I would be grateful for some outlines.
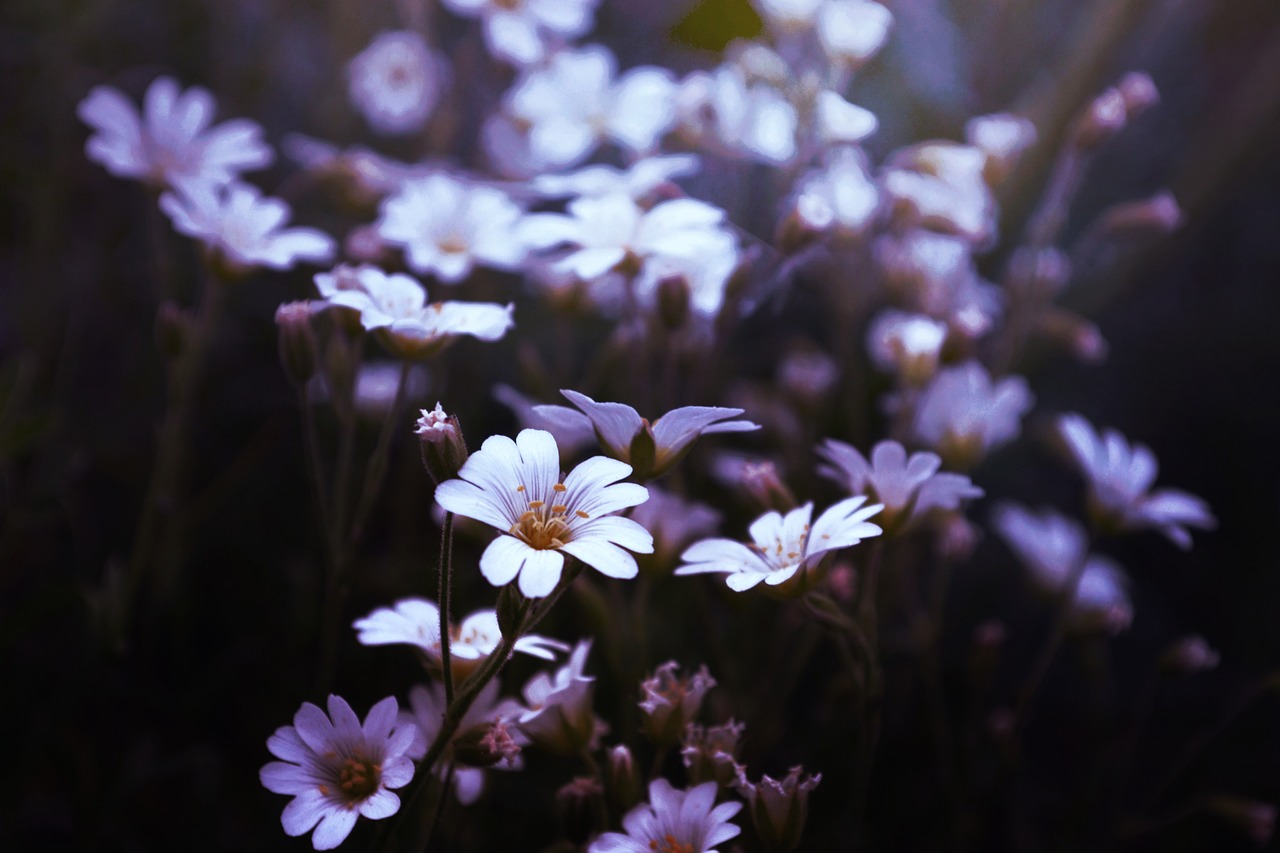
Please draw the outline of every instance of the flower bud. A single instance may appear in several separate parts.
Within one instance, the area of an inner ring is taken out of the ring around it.
[[[1171,233],[1181,225],[1183,217],[1181,208],[1172,193],[1166,190],[1145,199],[1115,205],[1103,214],[1097,226],[1099,232],[1112,240],[1141,238],[1148,235],[1161,236]]]
[[[505,720],[499,719],[467,730],[453,739],[454,756],[460,764],[471,767],[484,768],[503,762],[510,766],[520,754],[521,747],[514,737]]]
[[[706,728],[691,723],[686,728],[681,753],[692,786],[713,780],[724,789],[731,786],[737,781],[738,767],[736,760],[740,740],[746,725],[731,720],[723,725]]]
[[[555,796],[556,807],[566,838],[575,845],[582,845],[594,833],[604,828],[596,826],[597,802],[603,794],[602,786],[592,777],[577,777],[559,789]]]
[[[1129,72],[1116,84],[1116,89],[1120,94],[1125,106],[1128,118],[1132,119],[1159,102],[1159,92],[1151,77],[1144,72]]]
[[[780,853],[796,850],[807,819],[809,794],[821,782],[821,774],[815,774],[801,780],[802,766],[794,766],[783,780],[775,780],[765,774],[758,784],[749,783],[743,767],[739,766],[736,788],[747,802],[748,811],[758,834],[767,847]]]
[[[416,423],[415,433],[419,436],[421,456],[424,467],[436,484],[455,478],[468,457],[465,440],[457,416],[445,413],[438,401],[435,409],[430,411],[424,409]]]
[[[660,746],[670,746],[678,742],[686,727],[696,716],[705,695],[716,683],[703,665],[695,675],[684,678],[677,677],[678,665],[675,661],[669,661],[659,667],[651,678],[642,682],[641,687],[645,697],[638,705],[644,713],[643,723],[647,734],[654,743]]]
[[[1198,635],[1191,635],[1177,641],[1165,650],[1160,659],[1160,669],[1173,674],[1194,674],[1215,669],[1220,661],[1220,655],[1216,650],[1212,649],[1204,638]]]
[[[629,747],[620,744],[610,749],[607,754],[606,786],[611,804],[619,813],[625,813],[640,801],[641,787],[639,773]]]
[[[282,304],[277,310],[275,317],[279,332],[278,344],[280,361],[289,379],[297,386],[308,382],[316,372],[318,359],[318,347],[311,323],[311,310],[306,302],[299,301]]]
[[[1097,97],[1086,109],[1076,128],[1074,142],[1077,148],[1086,151],[1095,149],[1121,131],[1127,123],[1128,111],[1123,95],[1115,88],[1109,88]]]
[[[156,317],[155,334],[157,346],[167,360],[174,360],[184,351],[193,333],[193,320],[189,312],[173,302],[165,301],[158,308]]]
[[[496,613],[500,630],[503,637],[509,637],[518,633],[521,627],[525,598],[514,583],[509,583],[499,591],[496,609]]]
[[[780,480],[775,464],[768,460],[757,463],[748,463],[743,465],[742,474],[742,484],[747,492],[759,506],[766,510],[788,511],[796,506],[796,499],[790,489]]]

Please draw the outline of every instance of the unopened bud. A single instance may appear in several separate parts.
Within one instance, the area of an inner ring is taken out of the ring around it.
[[[670,275],[662,278],[657,285],[657,299],[658,315],[665,327],[673,331],[682,328],[687,321],[689,313],[690,295],[689,283],[683,275]]]
[[[1171,673],[1184,674],[1194,674],[1215,669],[1220,661],[1220,654],[1210,646],[1204,638],[1198,635],[1191,635],[1177,641],[1165,650],[1160,660],[1161,669]]]
[[[502,762],[510,766],[520,754],[521,748],[504,720],[499,720],[474,727],[462,733],[453,740],[453,749],[456,760],[462,765],[478,768],[489,767]]]
[[[722,788],[730,787],[736,782],[738,775],[737,759],[739,743],[745,728],[744,724],[730,720],[727,724],[706,728],[693,724],[688,725],[685,732],[681,753],[684,764],[688,771],[691,786],[713,780]]]
[[[555,796],[556,807],[566,838],[575,845],[582,845],[594,833],[605,827],[596,827],[597,802],[603,795],[602,786],[592,777],[577,777],[559,789]]]
[[[1175,231],[1182,224],[1182,211],[1176,200],[1170,192],[1164,191],[1145,199],[1116,205],[1104,213],[1097,226],[1099,232],[1109,239],[1134,239],[1149,235],[1162,236]]]
[[[521,623],[523,618],[525,600],[515,583],[509,583],[499,591],[496,609],[496,613],[500,630],[503,637],[517,636],[522,627]]]
[[[277,310],[275,317],[278,328],[279,357],[286,374],[294,384],[301,385],[310,380],[317,370],[318,347],[311,323],[311,311],[307,302],[289,302],[281,305]]]
[[[654,743],[660,746],[670,746],[678,742],[686,727],[696,716],[705,695],[716,683],[703,665],[696,674],[681,679],[678,675],[678,664],[673,660],[659,666],[652,677],[642,682],[641,688],[645,698],[638,703],[644,714],[644,727],[647,734]]]
[[[620,813],[628,812],[639,800],[641,795],[640,777],[632,753],[628,747],[620,744],[610,749],[607,754],[607,767],[606,786],[611,804]]]
[[[421,410],[421,415],[416,424],[415,432],[419,437],[421,456],[424,467],[436,484],[455,478],[469,456],[459,421],[455,415],[446,414],[438,401],[434,410]]]
[[[1089,364],[1097,364],[1104,360],[1108,353],[1108,346],[1097,326],[1074,313],[1065,309],[1050,306],[1040,313],[1037,331],[1042,337],[1064,348],[1080,361]]]
[[[1089,151],[1096,148],[1113,137],[1125,127],[1128,119],[1128,109],[1123,96],[1117,88],[1109,88],[1091,102],[1081,118],[1075,132],[1075,145],[1082,150]]]
[[[194,323],[189,311],[170,301],[164,301],[158,308],[156,317],[155,332],[157,346],[167,360],[174,360],[184,351],[193,333]]]
[[[1123,77],[1115,88],[1120,94],[1129,118],[1134,118],[1159,102],[1159,92],[1151,77],[1144,72],[1130,72]]]
[[[796,506],[795,496],[779,477],[776,466],[773,462],[766,460],[756,463],[748,462],[743,465],[741,477],[743,487],[759,506],[767,510],[788,511]]]
[[[783,780],[775,780],[765,774],[758,784],[749,783],[743,767],[739,766],[737,789],[746,801],[750,816],[760,838],[772,851],[791,851],[797,849],[807,818],[810,792],[821,782],[821,773],[801,779],[802,767],[794,766]]]

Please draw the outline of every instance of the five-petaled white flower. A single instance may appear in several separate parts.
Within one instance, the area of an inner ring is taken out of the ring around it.
[[[288,203],[273,197],[263,197],[258,189],[251,185],[235,182],[220,188],[205,184],[182,185],[178,192],[162,194],[159,201],[160,207],[171,219],[176,230],[203,243],[220,254],[232,267],[247,268],[264,266],[279,270],[290,268],[298,261],[325,262],[335,254],[335,240],[319,230],[305,227],[283,228],[290,215]]]
[[[742,803],[732,801],[715,805],[718,788],[716,782],[707,782],[687,790],[675,790],[666,779],[659,778],[650,783],[649,802],[636,806],[623,819],[625,834],[609,832],[602,835],[591,844],[588,853],[716,853],[718,845],[739,835],[742,830],[730,821],[742,808]]]
[[[467,460],[456,479],[440,484],[435,497],[444,510],[487,523],[503,532],[486,549],[480,559],[480,571],[491,584],[499,587],[519,578],[519,590],[528,597],[545,597],[560,580],[566,553],[612,578],[634,578],[639,571],[634,557],[626,549],[640,553],[652,553],[653,537],[634,521],[608,514],[645,502],[649,494],[642,485],[616,482],[631,474],[632,466],[603,456],[587,459],[562,479],[557,444],[549,432],[525,428],[514,441],[504,436],[492,436]]]
[[[210,127],[216,107],[212,94],[198,86],[182,92],[177,82],[166,76],[154,80],[146,92],[142,116],[121,92],[109,86],[96,86],[78,106],[77,115],[96,132],[86,141],[86,155],[115,175],[143,180],[165,188],[198,184],[220,186],[236,179],[241,171],[265,167],[273,161],[273,150],[261,139],[262,128],[248,119],[236,119]]]
[[[362,724],[345,700],[333,694],[328,697],[328,715],[315,704],[304,703],[294,718],[294,725],[279,728],[267,741],[268,749],[280,760],[262,766],[259,780],[270,791],[295,797],[283,810],[282,823],[286,834],[296,837],[316,828],[311,840],[316,850],[336,848],[347,837],[360,815],[372,819],[384,819],[399,811],[400,798],[389,789],[404,787],[413,777],[414,765],[407,754],[419,733],[415,725],[398,722],[396,698],[388,697],[374,705]]]
[[[504,270],[516,269],[526,257],[527,249],[513,231],[521,215],[521,209],[503,193],[492,187],[471,184],[444,174],[435,174],[405,183],[400,192],[384,201],[376,228],[379,237],[388,243],[403,246],[408,265],[417,272],[433,274],[446,283],[457,283],[469,275],[474,265],[480,264]]]
[[[814,565],[828,552],[856,545],[864,539],[879,536],[883,531],[879,526],[866,520],[882,510],[881,503],[864,507],[865,495],[841,500],[826,510],[810,526],[813,504],[807,503],[787,513],[785,517],[775,511],[767,512],[752,523],[749,529],[753,542],[749,544],[722,538],[712,538],[696,543],[683,553],[682,559],[686,564],[677,569],[675,574],[726,573],[726,584],[735,591],[746,591],[763,581],[772,588],[782,584]]]
[[[376,332],[389,351],[401,358],[420,358],[435,354],[461,334],[487,341],[499,340],[513,326],[512,305],[503,306],[495,303],[439,302],[427,303],[427,292],[420,283],[404,273],[387,274],[379,268],[368,265],[353,267],[342,265],[328,273],[316,274],[315,282],[325,302],[318,304],[348,308],[359,312],[361,325],[367,330]]]
[[[1132,445],[1115,429],[1106,429],[1100,435],[1085,418],[1077,414],[1067,414],[1058,419],[1058,431],[1088,482],[1090,510],[1102,522],[1119,529],[1154,528],[1184,550],[1191,546],[1191,537],[1186,528],[1214,529],[1216,521],[1205,502],[1195,495],[1176,489],[1151,490],[1159,469],[1153,451],[1141,444]]]
[[[524,66],[542,60],[547,52],[544,30],[566,39],[580,36],[590,28],[597,0],[444,0],[444,5],[458,15],[482,18],[486,45],[492,55]]]
[[[351,60],[348,70],[350,98],[375,131],[390,134],[409,133],[421,127],[433,110],[439,98],[445,71],[444,62],[433,54],[419,35],[409,30],[381,33],[359,54]]]

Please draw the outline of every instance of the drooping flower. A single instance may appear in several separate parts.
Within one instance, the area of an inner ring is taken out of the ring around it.
[[[576,391],[562,389],[561,393],[580,410],[590,422],[601,446],[612,456],[633,466],[637,477],[648,480],[665,473],[686,454],[698,437],[705,434],[752,431],[759,429],[759,425],[747,420],[728,420],[744,413],[742,409],[734,408],[690,406],[671,410],[651,423],[630,406],[620,403],[600,403]],[[539,410],[544,411],[552,407],[543,405]]]
[[[356,267],[341,265],[330,272],[317,274],[314,280],[324,302],[317,304],[348,308],[359,312],[361,326],[369,331],[378,333],[380,340],[390,352],[400,358],[419,359],[435,354],[462,334],[488,341],[499,340],[513,325],[511,305],[451,301],[428,303],[426,289],[410,276],[402,273],[388,274],[378,267],[367,265]]]
[[[117,176],[142,180],[158,187],[221,186],[236,180],[242,171],[268,167],[274,158],[271,147],[262,140],[262,128],[248,119],[236,119],[210,127],[216,107],[212,94],[198,86],[183,91],[172,77],[160,77],[153,81],[146,92],[142,115],[120,91],[108,86],[96,86],[77,107],[77,115],[96,132],[86,141],[86,155]]]
[[[892,440],[881,441],[872,450],[869,462],[854,446],[829,438],[816,450],[827,464],[819,467],[819,473],[832,479],[852,494],[866,494],[884,505],[882,522],[886,528],[898,523],[909,524],[936,510],[950,511],[958,509],[962,501],[983,496],[983,490],[973,484],[967,476],[948,472],[939,472],[942,460],[934,453],[923,451],[908,455],[902,445]]]
[[[993,525],[1030,573],[1036,585],[1048,592],[1062,594],[1073,572],[1081,571],[1072,602],[1073,614],[1078,624],[1087,627],[1097,626],[1114,633],[1128,626],[1132,619],[1132,608],[1127,591],[1128,580],[1122,568],[1108,557],[1088,552],[1089,542],[1087,534],[1081,526],[1048,508],[1037,514],[1014,504],[1001,504],[992,514]]]
[[[410,30],[380,33],[362,52],[352,59],[348,68],[349,92],[352,101],[374,130],[385,134],[404,134],[420,129],[438,102],[446,73],[443,61],[431,52],[418,34]]]
[[[386,242],[404,247],[407,264],[418,273],[432,273],[446,283],[456,283],[466,278],[476,264],[503,270],[515,269],[525,258],[527,249],[514,230],[521,216],[521,209],[501,191],[491,187],[470,184],[444,174],[434,174],[405,184],[399,193],[384,200],[376,228],[379,236]]]
[[[333,239],[319,230],[304,227],[282,228],[290,215],[290,207],[280,199],[262,196],[259,190],[251,185],[235,182],[220,188],[207,184],[184,184],[175,192],[166,192],[159,198],[160,207],[171,219],[176,230],[203,243],[235,268],[268,267],[279,270],[291,268],[298,260],[319,263],[331,260],[336,248]]]
[[[542,60],[547,52],[547,32],[563,39],[575,38],[589,30],[597,0],[444,0],[444,5],[456,14],[467,17],[479,17],[483,22],[486,45],[493,56],[521,65],[527,65]]]
[[[417,598],[399,600],[390,608],[379,608],[354,623],[359,642],[367,646],[395,644],[407,644],[421,649],[432,666],[438,670],[442,667],[442,652],[439,627],[440,610],[433,601]],[[495,610],[480,610],[469,615],[458,626],[450,625],[450,648],[455,680],[464,678],[477,668],[500,644],[502,636]],[[556,651],[569,651],[569,644],[539,635],[521,635],[513,650],[546,660],[554,660]]]
[[[415,769],[408,753],[419,732],[415,725],[397,722],[397,701],[389,696],[373,706],[363,724],[345,701],[334,694],[328,697],[328,714],[312,703],[304,703],[294,718],[294,725],[279,728],[267,741],[269,751],[280,760],[268,763],[260,770],[260,781],[270,791],[295,797],[285,808],[281,819],[286,834],[294,837],[315,829],[311,839],[315,850],[333,849],[343,842],[354,826],[358,816],[379,820],[397,813],[401,801],[391,789],[403,787],[411,780]]]
[[[857,496],[840,501],[823,512],[811,526],[813,503],[807,503],[783,515],[776,511],[767,512],[752,523],[749,529],[753,542],[749,544],[721,538],[712,538],[696,543],[684,552],[682,559],[686,564],[677,569],[675,574],[726,573],[726,584],[736,592],[750,589],[763,582],[772,588],[783,584],[816,564],[826,552],[853,546],[865,539],[880,535],[883,531],[879,526],[866,520],[882,510],[881,503],[865,507],[866,496]]]
[[[567,754],[578,754],[593,743],[600,728],[593,711],[594,677],[584,674],[585,663],[591,647],[591,640],[583,640],[575,646],[567,663],[553,673],[539,672],[526,683],[523,694],[527,707],[516,720],[521,731],[544,747]]]
[[[936,450],[954,467],[968,469],[993,449],[1014,439],[1019,434],[1021,417],[1032,407],[1033,398],[1025,380],[1018,376],[1007,376],[994,384],[985,368],[975,360],[940,371],[922,393],[917,405],[913,426],[915,437]]]
[[[436,491],[437,501],[445,510],[489,524],[503,532],[486,549],[480,560],[481,573],[495,586],[502,586],[518,578],[520,591],[528,597],[544,597],[552,591],[560,579],[566,553],[610,577],[633,578],[639,569],[631,552],[652,553],[652,536],[632,520],[609,514],[644,502],[649,494],[643,486],[617,482],[631,473],[631,466],[605,457],[593,457],[580,464],[566,477],[561,478],[558,447],[550,432],[525,428],[514,441],[504,436],[492,436],[469,458],[456,479],[441,484]]]
[[[713,781],[685,790],[675,790],[666,779],[658,778],[651,782],[649,803],[638,805],[623,818],[624,833],[606,832],[591,844],[588,853],[716,853],[718,845],[739,835],[742,830],[729,820],[743,808],[741,803],[731,801],[715,805],[718,787]]]
[[[759,783],[751,783],[746,776],[745,768],[738,766],[737,791],[747,800],[748,810],[754,826],[761,837],[774,850],[795,850],[799,845],[801,835],[807,821],[809,795],[821,780],[821,774],[814,774],[801,779],[803,768],[799,766],[792,767],[787,776],[778,781],[764,774]]]
[[[1205,502],[1197,496],[1175,489],[1151,490],[1158,472],[1157,459],[1149,448],[1141,444],[1131,445],[1117,430],[1107,429],[1100,433],[1082,416],[1074,413],[1062,416],[1058,422],[1058,432],[1088,483],[1090,510],[1102,524],[1118,529],[1154,528],[1184,550],[1191,546],[1191,538],[1187,528],[1214,529],[1216,521]]]

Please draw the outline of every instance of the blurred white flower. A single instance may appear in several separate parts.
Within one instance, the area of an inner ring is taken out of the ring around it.
[[[886,40],[893,22],[893,16],[885,6],[866,0],[824,0],[817,14],[816,29],[820,41],[830,60],[837,63],[858,67],[876,54]]]
[[[989,181],[994,182],[999,180],[1011,170],[1022,152],[1035,142],[1037,135],[1036,128],[1029,120],[1011,113],[1000,113],[971,118],[966,124],[966,138],[969,144],[982,151],[987,159],[984,173]]]
[[[558,198],[620,194],[639,201],[673,178],[695,173],[700,167],[698,157],[688,154],[673,154],[641,158],[624,170],[606,165],[592,165],[571,173],[559,175],[554,174],[538,175],[531,180],[530,185],[533,191],[546,198]]]
[[[598,837],[588,849],[588,853],[715,853],[717,846],[739,835],[742,830],[729,820],[741,810],[743,804],[733,801],[715,805],[718,789],[716,782],[707,782],[687,790],[675,790],[666,779],[658,778],[649,785],[650,801],[636,806],[623,819],[625,834],[608,832]]]
[[[139,179],[159,187],[221,186],[237,179],[242,171],[263,168],[273,162],[273,150],[262,139],[262,128],[248,119],[236,119],[211,127],[216,105],[211,93],[200,87],[192,87],[183,92],[173,78],[161,77],[152,82],[145,95],[142,115],[120,91],[110,86],[96,86],[77,106],[77,115],[96,132],[86,141],[86,155],[116,176]]]
[[[875,215],[879,204],[879,195],[875,184],[869,177],[865,156],[859,149],[843,146],[831,150],[828,154],[823,168],[810,172],[801,182],[794,201],[794,209],[801,222],[810,229],[844,236],[861,234]]]
[[[885,506],[881,522],[888,528],[901,518],[906,524],[921,518],[934,510],[950,511],[958,509],[962,501],[981,497],[984,491],[973,484],[967,476],[948,472],[939,472],[942,460],[935,454],[924,451],[908,455],[901,444],[890,440],[880,441],[872,450],[869,461],[851,445],[829,438],[816,450],[827,464],[819,467],[819,473],[835,481],[852,494],[868,495]]]
[[[868,351],[873,361],[880,369],[899,376],[909,385],[922,385],[935,375],[947,333],[947,325],[924,315],[910,314],[892,309],[885,309],[874,318],[867,332]]]
[[[1047,592],[1064,593],[1066,584],[1074,571],[1081,571],[1072,604],[1077,620],[1088,625],[1097,625],[1113,633],[1128,626],[1132,619],[1132,607],[1127,593],[1128,579],[1122,569],[1113,561],[1103,556],[1088,553],[1089,539],[1081,526],[1054,511],[1045,509],[1039,515],[1014,504],[1002,504],[995,509],[992,516],[993,525],[1014,553],[1030,572],[1036,584]]]
[[[159,198],[160,207],[171,219],[176,230],[203,243],[218,253],[234,267],[247,268],[264,266],[279,270],[290,268],[298,261],[323,262],[331,259],[336,250],[334,240],[319,230],[304,227],[282,228],[290,215],[290,208],[284,201],[271,197],[264,198],[256,187],[238,182],[219,188],[206,184],[184,184],[175,192],[166,192]]]
[[[750,81],[737,64],[727,63],[711,72],[693,72],[681,82],[677,98],[679,119],[682,130],[701,144],[718,153],[778,164],[790,162],[796,155],[796,136],[799,120],[795,107],[776,86],[764,81]]]
[[[813,503],[807,503],[787,513],[785,517],[776,511],[766,512],[750,525],[751,545],[720,538],[703,540],[688,548],[680,558],[687,564],[677,569],[675,574],[726,573],[726,584],[736,592],[751,589],[762,581],[771,586],[782,584],[816,563],[826,552],[856,545],[864,539],[879,536],[883,529],[867,520],[884,508],[879,504],[864,507],[865,495],[841,500],[823,512],[810,527]]]
[[[523,212],[503,192],[491,187],[474,185],[443,174],[435,174],[403,184],[401,191],[383,201],[376,232],[384,241],[404,247],[407,264],[416,272],[433,274],[446,283],[456,283],[467,277],[476,263],[506,271],[516,269],[524,260],[527,250],[514,231]]]
[[[479,17],[483,22],[485,43],[492,55],[519,65],[527,65],[542,60],[548,51],[544,33],[549,32],[563,39],[572,39],[590,30],[597,0],[443,0],[445,6],[458,15],[466,17]]]
[[[1100,435],[1082,415],[1072,413],[1058,418],[1058,432],[1088,483],[1090,509],[1103,525],[1128,530],[1148,527],[1157,530],[1182,549],[1191,547],[1191,536],[1186,528],[1212,529],[1217,526],[1206,502],[1196,496],[1177,489],[1152,490],[1158,470],[1158,463],[1152,451],[1143,444],[1131,445],[1118,431],[1107,428]]]
[[[536,674],[526,683],[523,694],[527,709],[515,720],[521,731],[544,747],[568,754],[578,754],[595,740],[598,728],[598,722],[593,711],[594,677],[584,675],[585,662],[591,648],[591,640],[583,640],[575,646],[567,663],[552,674],[544,672]]]
[[[753,5],[764,20],[774,27],[784,32],[803,30],[811,28],[814,24],[819,10],[824,5],[824,0],[753,0]]]
[[[446,70],[443,60],[432,53],[419,35],[409,30],[381,33],[359,54],[351,60],[348,69],[349,93],[353,103],[375,131],[388,134],[406,134],[421,128],[437,104],[443,86]]]
[[[633,521],[608,514],[644,502],[649,494],[642,485],[616,482],[632,473],[629,465],[601,456],[586,460],[561,480],[558,448],[550,432],[525,428],[514,441],[504,436],[492,436],[467,460],[456,479],[438,485],[435,499],[447,511],[483,522],[503,531],[481,555],[480,571],[493,586],[503,586],[519,577],[519,589],[527,597],[545,597],[561,579],[565,553],[611,577],[634,578],[639,569],[631,552],[652,553],[652,536]]]
[[[916,438],[936,450],[954,467],[967,470],[992,450],[1016,438],[1020,431],[1020,419],[1032,407],[1034,399],[1025,380],[1019,376],[1008,376],[994,383],[985,368],[975,360],[940,371],[922,393],[917,405],[912,429]]]
[[[270,762],[260,769],[260,781],[270,792],[294,796],[282,813],[282,824],[287,835],[298,836],[315,829],[311,840],[316,850],[334,849],[346,839],[360,815],[373,820],[389,817],[397,812],[401,801],[391,789],[403,787],[413,778],[414,766],[408,754],[419,733],[414,724],[398,722],[396,698],[388,696],[370,709],[363,725],[347,703],[337,695],[328,696],[328,714],[312,703],[304,703],[294,718],[294,725],[279,728],[267,741],[269,751],[281,761]]]
[[[367,265],[356,267],[341,265],[330,272],[317,274],[314,281],[324,301],[312,305],[348,308],[359,312],[361,325],[368,331],[376,332],[389,351],[401,358],[421,358],[437,353],[461,334],[487,341],[499,340],[513,325],[511,304],[504,306],[493,303],[443,302],[426,303],[427,292],[420,283],[404,273],[388,274],[378,267]]]
[[[983,177],[988,156],[983,151],[971,146],[950,142],[932,141],[918,144],[894,153],[881,177],[882,189],[908,221],[933,229],[962,237],[978,248],[986,248],[996,239],[996,203]]]

